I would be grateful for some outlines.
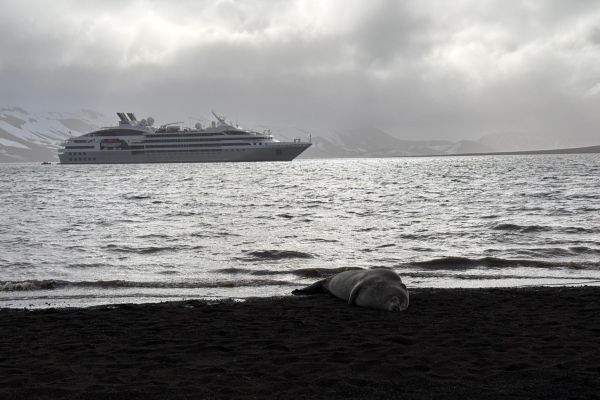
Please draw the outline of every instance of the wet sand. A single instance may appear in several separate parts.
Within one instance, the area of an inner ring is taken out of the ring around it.
[[[243,303],[227,302],[208,304],[198,301],[144,305],[127,305],[84,309],[0,310],[0,399],[59,398],[104,399],[186,398],[190,399],[237,398],[254,399],[271,398],[302,399],[306,398],[457,399],[588,399],[600,396],[600,288],[563,288],[443,290],[412,290],[410,309],[399,314],[347,306],[341,301],[326,295],[259,299],[253,299]]]

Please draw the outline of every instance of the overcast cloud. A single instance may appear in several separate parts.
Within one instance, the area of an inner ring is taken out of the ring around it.
[[[353,124],[377,126],[401,138],[476,138],[490,133],[513,132],[567,139],[574,145],[598,144],[600,121],[600,3],[596,1],[549,0],[497,1],[473,0],[387,1],[383,0],[163,1],[1,0],[0,5],[0,103],[44,110],[91,108],[106,112],[128,110],[162,119],[206,115],[212,108],[240,121],[262,122],[316,129],[332,129]]]

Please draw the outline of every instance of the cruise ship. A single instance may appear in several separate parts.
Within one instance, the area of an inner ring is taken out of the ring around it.
[[[213,113],[216,119],[204,128],[201,123],[197,123],[194,128],[184,128],[176,123],[171,123],[155,128],[153,118],[137,120],[133,113],[118,112],[119,126],[102,128],[65,141],[59,150],[59,159],[61,164],[137,163],[200,162],[242,162],[265,161],[291,161],[312,145],[308,142],[295,139],[291,142],[282,142],[274,138],[269,131],[259,133],[226,123],[225,118]]]

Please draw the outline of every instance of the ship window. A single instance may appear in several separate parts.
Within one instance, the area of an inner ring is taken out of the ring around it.
[[[136,130],[129,129],[117,128],[115,129],[109,129],[98,131],[97,131],[90,133],[90,136],[102,136],[100,137],[109,136],[128,136],[133,135],[140,136],[144,133]]]

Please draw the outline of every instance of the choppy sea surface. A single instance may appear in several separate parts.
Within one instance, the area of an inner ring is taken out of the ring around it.
[[[408,287],[494,287],[540,285],[600,285],[600,155],[556,155],[305,160],[282,163],[88,165],[0,164],[0,307],[66,307],[128,302],[164,301],[197,298],[214,299],[280,295],[346,268],[387,267],[399,272]]]

